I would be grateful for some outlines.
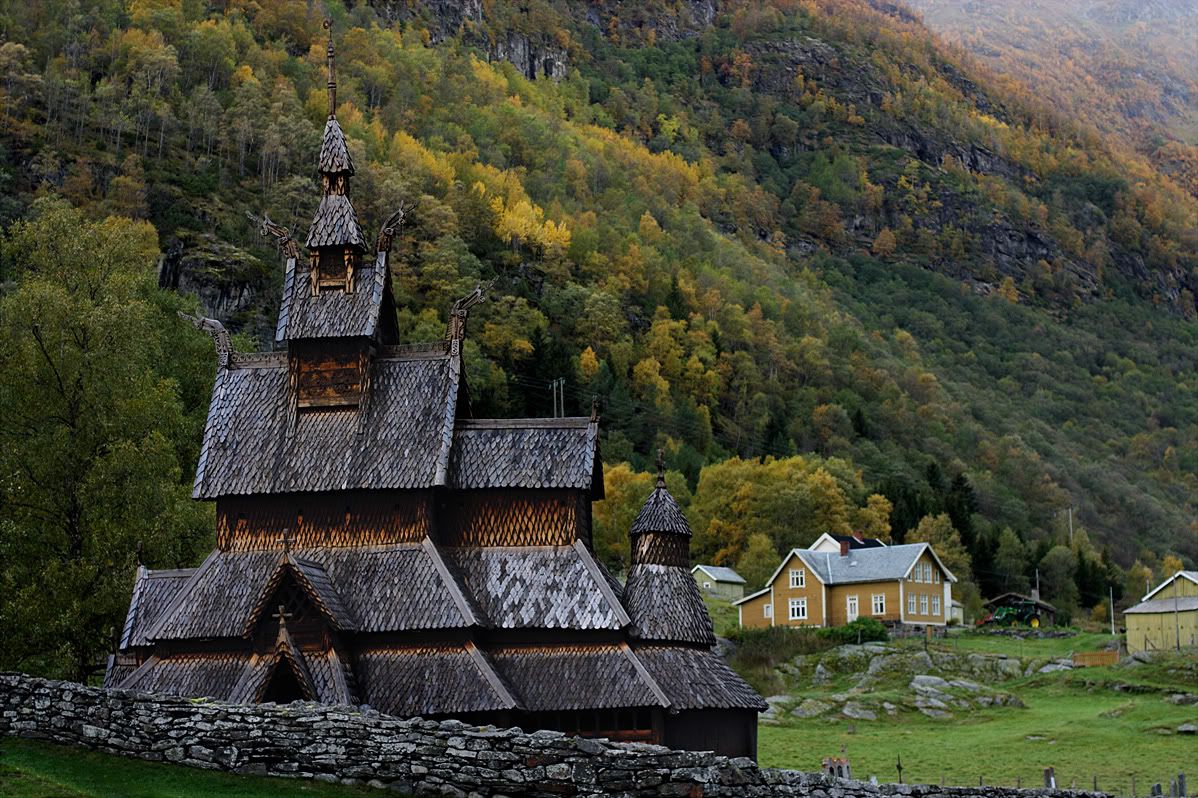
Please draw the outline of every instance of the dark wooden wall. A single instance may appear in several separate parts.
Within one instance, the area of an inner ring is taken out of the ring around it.
[[[430,530],[431,493],[427,491],[390,492],[348,492],[232,497],[217,499],[217,546],[223,550],[261,550],[281,547],[284,529],[289,530],[292,547],[375,545],[420,541]]]
[[[567,490],[475,490],[447,493],[442,504],[439,528],[442,544],[449,546],[536,546],[569,545],[577,539],[590,545],[590,500],[583,491]]]

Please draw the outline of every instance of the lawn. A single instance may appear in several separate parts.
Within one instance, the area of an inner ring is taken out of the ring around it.
[[[315,782],[262,777],[238,776],[167,764],[129,759],[40,742],[9,738],[0,740],[0,798],[84,798],[118,796],[125,798],[188,798],[200,796],[218,798],[262,798],[285,795],[302,795],[317,798],[342,798],[377,794],[378,790],[328,785]]]
[[[1198,722],[1198,706],[1172,706],[1162,693],[1122,693],[1100,683],[1106,680],[1127,682],[1127,669],[1097,668],[1068,673],[1046,674],[1002,685],[1020,696],[1027,708],[1001,708],[956,715],[952,720],[934,720],[918,715],[882,716],[876,721],[849,721],[845,719],[787,720],[784,726],[760,726],[759,756],[762,765],[810,770],[819,768],[821,757],[838,754],[843,745],[857,777],[896,781],[896,762],[901,756],[904,782],[977,785],[982,778],[988,784],[1035,786],[1042,784],[1044,767],[1054,766],[1060,786],[1092,787],[1095,776],[1101,790],[1129,796],[1134,773],[1137,795],[1145,795],[1153,782],[1163,782],[1167,794],[1169,779],[1184,771],[1192,781],[1198,771],[1198,737],[1164,733],[1186,722]],[[1160,682],[1160,676],[1154,671],[1144,674],[1143,683]],[[1176,689],[1198,689],[1192,685],[1176,685]]]
[[[937,641],[937,645],[950,650],[973,651],[1023,657],[1065,657],[1074,652],[1093,651],[1101,649],[1113,640],[1111,635],[1103,633],[1081,632],[1069,637],[1037,639],[1020,639],[998,634],[967,630],[953,633],[946,639]]]

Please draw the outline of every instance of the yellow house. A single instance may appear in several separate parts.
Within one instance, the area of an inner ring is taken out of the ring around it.
[[[1198,571],[1180,571],[1144,596],[1140,603],[1125,611],[1127,646],[1130,653],[1148,650],[1163,650],[1198,646]]]
[[[848,541],[839,541],[839,550],[793,549],[784,559],[764,588],[736,602],[741,627],[756,628],[780,625],[799,626],[840,626],[862,617],[871,617],[883,622],[911,625],[945,625],[951,605],[951,584],[957,580],[927,543],[862,548],[853,548]]]

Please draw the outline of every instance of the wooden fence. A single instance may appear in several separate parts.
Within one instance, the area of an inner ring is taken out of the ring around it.
[[[1116,650],[1101,650],[1103,651],[1081,652],[1075,652],[1072,656],[1072,662],[1075,667],[1084,667],[1105,666],[1117,664],[1119,660],[1119,652]]]

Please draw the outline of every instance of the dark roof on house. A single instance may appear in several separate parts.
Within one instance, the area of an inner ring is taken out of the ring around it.
[[[449,485],[461,489],[512,488],[532,489],[543,488],[593,489],[599,473],[598,424],[585,417],[541,419],[459,419],[455,425],[449,463]],[[597,489],[602,494],[602,482],[599,478]]]
[[[670,700],[671,708],[679,710],[720,708],[763,711],[769,705],[712,650],[677,647],[654,646],[636,646],[635,652],[649,673]]]
[[[569,546],[528,547],[524,546],[474,547],[445,550],[446,557],[460,576],[464,586],[492,627],[508,629],[620,629],[632,622],[591,554],[582,543]]]
[[[678,504],[665,486],[664,481],[659,479],[659,483],[644,503],[630,530],[630,534],[635,535],[650,532],[662,532],[690,536],[691,530]]]
[[[849,556],[842,556],[838,553],[795,549],[792,554],[797,555],[826,584],[841,584],[859,582],[887,581],[904,578],[920,557],[927,551],[939,563],[934,551],[927,542],[860,549],[850,549]],[[955,581],[955,577],[945,568],[949,581]]]
[[[417,351],[376,358],[371,369],[371,390],[364,410],[338,409],[299,412],[292,427],[293,409],[289,407],[288,369],[285,356],[260,358],[251,365],[220,369],[213,392],[193,493],[196,499],[232,495],[359,489],[409,489],[430,487],[441,482],[459,393],[460,360],[444,352]]]
[[[697,584],[687,568],[652,564],[635,564],[630,570],[624,587],[624,600],[635,627],[635,636],[641,639],[699,644],[710,646],[715,644],[712,622],[700,595]]]
[[[668,703],[663,693],[648,675],[644,667],[626,645],[526,646],[503,648],[489,652],[489,657],[506,684],[510,685],[522,708],[535,711],[664,706]]]
[[[359,224],[352,203],[346,194],[324,194],[321,199],[310,226],[305,245],[310,249],[332,246],[339,247],[349,245],[363,252],[367,246],[366,238]]]
[[[236,700],[234,690],[244,680],[246,669],[258,665],[252,653],[197,653],[177,654],[167,657],[152,656],[119,684],[118,688],[145,692],[211,698],[219,700]]]
[[[364,261],[354,276],[354,289],[351,294],[340,290],[327,290],[313,296],[307,274],[298,272],[296,260],[288,258],[286,265],[282,298],[276,329],[275,342],[302,339],[357,337],[374,337],[379,324],[388,275],[385,253],[381,253],[372,261]]]
[[[318,159],[318,171],[331,174],[343,173],[354,174],[355,170],[344,132],[335,117],[329,115],[323,132],[322,143]]]
[[[436,707],[435,714],[496,711],[513,708],[518,703],[489,660],[471,644],[464,646],[438,646],[402,647],[367,650],[360,653],[357,660],[357,674],[365,687],[364,701],[376,710],[402,717],[429,715],[430,707]]]
[[[119,648],[124,649],[150,644],[145,635],[146,630],[151,627],[193,574],[195,569],[162,570],[154,571],[139,567],[128,612],[123,630]]]

